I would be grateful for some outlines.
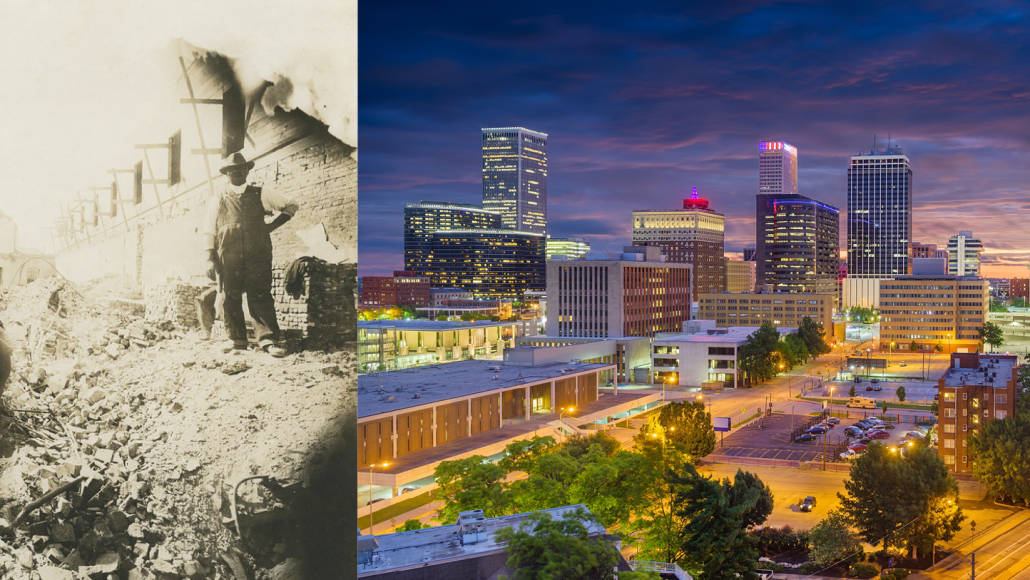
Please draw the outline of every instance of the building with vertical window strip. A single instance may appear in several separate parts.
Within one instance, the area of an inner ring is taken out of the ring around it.
[[[987,280],[974,277],[959,277],[944,275],[915,275],[880,281],[880,335],[881,347],[886,350],[894,343],[893,350],[909,350],[913,340],[919,350],[931,350],[939,346],[945,352],[975,352],[980,346],[979,332],[985,322],[989,307],[989,284]]]
[[[659,248],[630,246],[617,258],[577,260],[573,261],[557,260],[547,262],[547,289],[548,311],[546,326],[547,335],[559,337],[601,337],[638,336],[653,337],[656,332],[679,332],[683,321],[690,319],[692,264],[665,262]]]
[[[1017,392],[1018,355],[982,354],[955,354],[951,355],[951,366],[938,381],[938,453],[951,472],[958,473],[971,473],[975,457],[968,452],[967,443],[969,436],[979,431],[982,424],[993,419],[1002,419],[1014,415]]]
[[[693,264],[694,279],[693,296],[702,293],[723,291],[725,282],[724,241],[725,216],[709,208],[709,200],[700,197],[695,186],[689,198],[683,200],[683,209],[659,210],[633,210],[632,215],[632,240],[634,245],[660,247],[668,262]]]
[[[484,208],[502,214],[502,228],[545,234],[547,230],[547,177],[548,173],[547,134],[520,127],[482,128],[482,196]]]
[[[761,194],[756,197],[756,272],[757,286],[773,292],[806,293],[836,293],[839,270],[839,209],[801,195]]]
[[[759,194],[789,194],[798,193],[798,152],[796,148],[788,143],[780,141],[761,141],[759,145]]]
[[[983,251],[984,247],[981,240],[974,238],[971,231],[962,231],[950,238],[947,247],[948,256],[947,265],[948,274],[958,276],[978,276],[980,272],[980,255]]]
[[[545,289],[545,257],[546,239],[544,234],[511,230],[475,230],[458,229],[434,231],[431,236],[430,251],[425,268],[433,286],[459,288],[472,293],[474,298],[506,298],[519,299],[528,291],[536,291]]]
[[[442,230],[484,230],[501,228],[501,215],[474,205],[443,202],[421,202],[406,205],[404,211],[404,261],[406,270],[421,274],[428,272],[427,265],[433,233]]]
[[[900,147],[892,146],[883,151],[872,151],[866,155],[857,155],[850,158],[847,180],[847,214],[848,266],[849,277],[886,278],[908,274],[912,225],[912,170],[909,159]]]
[[[553,238],[548,235],[546,243],[546,258],[549,260],[558,257],[564,257],[568,259],[580,259],[586,256],[590,251],[590,244],[581,238]]]
[[[726,278],[725,291],[733,293],[750,292],[754,290],[756,282],[756,262],[752,261],[736,260],[725,258]]]

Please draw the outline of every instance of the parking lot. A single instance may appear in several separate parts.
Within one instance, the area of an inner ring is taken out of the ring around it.
[[[817,435],[815,441],[805,442],[794,442],[791,438],[792,429],[806,425],[813,420],[813,416],[775,413],[767,417],[757,420],[726,437],[722,445],[717,441],[715,453],[722,456],[756,458],[804,462],[811,461],[819,461],[823,459],[824,435]],[[841,423],[825,434],[825,442],[828,461],[842,461],[838,455],[843,447],[851,440],[844,433],[844,428],[855,424],[859,419],[842,419]],[[913,423],[900,423],[893,429],[887,429],[888,438],[872,440],[884,445],[895,446],[904,444],[903,439],[906,433],[915,428]]]
[[[724,449],[717,442],[716,453],[729,456],[799,461],[821,460],[823,456],[822,436],[818,437],[818,442],[796,443],[790,439],[792,426],[796,427],[807,424],[813,417],[806,415],[774,414],[758,420],[726,437]],[[837,444],[841,432],[839,427],[828,433],[827,447],[831,459],[835,456],[831,453]]]

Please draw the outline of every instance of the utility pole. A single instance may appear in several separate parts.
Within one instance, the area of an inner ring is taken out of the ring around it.
[[[975,543],[971,543],[972,547],[971,558],[971,580],[975,580]],[[971,521],[971,532],[972,538],[971,542],[975,540],[975,528],[976,526],[975,521]]]

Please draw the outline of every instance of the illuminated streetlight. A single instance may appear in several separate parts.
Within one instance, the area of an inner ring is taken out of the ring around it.
[[[564,429],[561,428],[564,426],[563,419],[563,415],[567,413],[570,414],[577,410],[572,405],[567,407],[560,408],[559,419],[559,428],[563,435],[563,441],[564,439]]]

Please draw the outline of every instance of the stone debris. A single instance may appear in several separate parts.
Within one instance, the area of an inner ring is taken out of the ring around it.
[[[137,309],[109,308],[111,289],[74,288],[68,283],[45,279],[8,294],[1,315],[14,349],[14,373],[0,405],[0,521],[0,560],[0,577],[20,580],[86,578],[232,578],[240,572],[256,579],[278,577],[298,553],[281,538],[283,500],[256,483],[241,488],[240,515],[268,519],[268,527],[243,525],[245,539],[238,535],[229,508],[236,481],[262,474],[302,487],[306,464],[326,446],[319,438],[337,420],[341,409],[354,406],[353,379],[354,358],[351,352],[300,352],[278,360],[256,350],[228,355],[175,322],[145,319]]]

